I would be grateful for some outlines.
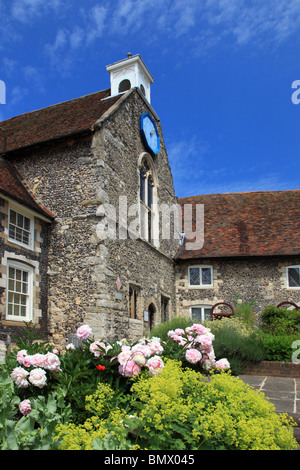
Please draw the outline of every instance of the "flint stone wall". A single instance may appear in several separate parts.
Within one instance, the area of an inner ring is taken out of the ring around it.
[[[116,340],[121,337],[139,338],[149,327],[144,321],[144,312],[151,302],[156,308],[154,323],[160,322],[160,309],[161,295],[168,297],[170,314],[175,313],[175,290],[174,267],[172,259],[177,247],[177,240],[162,240],[159,250],[142,240],[98,239],[97,225],[101,219],[98,208],[105,202],[118,207],[119,194],[128,197],[128,206],[138,201],[138,160],[144,149],[139,130],[140,114],[149,109],[137,91],[133,92],[108,119],[104,120],[93,135],[65,141],[20,154],[13,162],[38,199],[57,216],[51,227],[49,242],[48,267],[48,330],[50,338],[56,342],[63,341],[83,323],[88,323],[92,328],[96,339]],[[171,173],[165,148],[162,141],[161,150],[154,163],[159,179],[158,191],[160,202],[171,203],[176,202]],[[130,319],[128,313],[128,290],[130,282],[140,287],[137,319]],[[116,281],[119,276],[122,285],[119,292],[116,287]],[[162,140],[161,127],[158,121],[159,132]]]
[[[300,264],[300,258],[294,257],[284,257],[262,258],[232,259],[210,259],[198,261],[194,260],[190,262],[179,263],[176,267],[176,289],[177,315],[190,317],[190,306],[205,305],[212,306],[218,302],[227,302],[233,306],[238,297],[247,304],[253,299],[255,302],[255,312],[258,316],[264,308],[269,305],[277,305],[284,301],[292,301],[300,306],[300,289],[287,289],[286,272],[286,267],[292,265]],[[189,287],[188,278],[188,267],[192,265],[211,265],[213,268],[213,287],[205,288]]]

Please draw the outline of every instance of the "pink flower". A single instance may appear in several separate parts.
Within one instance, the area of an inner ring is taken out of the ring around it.
[[[180,328],[176,328],[178,329],[175,329],[175,334],[178,335],[182,335],[186,332],[182,329]]]
[[[149,358],[153,353],[153,349],[148,345],[137,343],[139,344],[135,344],[132,348],[132,351],[137,352],[143,355],[144,355],[145,358]]]
[[[90,327],[87,325],[83,325],[77,329],[77,333],[76,333],[78,338],[83,340],[87,339],[92,335],[92,331]]]
[[[153,352],[158,354],[163,352],[164,349],[161,344],[160,341],[151,341],[150,345],[149,345],[151,349]]]
[[[198,350],[194,349],[188,349],[186,352],[186,360],[191,363],[195,364],[201,360],[202,356],[200,352]]]
[[[75,347],[73,343],[69,343],[66,347],[67,350],[72,349],[70,350],[75,350]]]
[[[45,356],[45,355],[36,353],[38,354],[34,354],[36,355],[31,356],[31,365],[34,367],[43,367]]]
[[[141,370],[140,366],[133,361],[134,360],[129,360],[124,364],[119,366],[119,370],[120,374],[126,377],[130,377],[137,376]]]
[[[17,356],[17,360],[20,365],[23,365],[24,358],[27,356],[27,350],[20,350],[19,352],[18,350]]]
[[[18,367],[14,369],[11,374],[11,378],[16,385],[21,388],[26,388],[30,385],[29,384],[27,380],[27,376],[30,374],[26,370],[21,367]]]
[[[129,348],[129,350],[122,351],[118,356],[118,360],[121,365],[125,365],[125,364],[129,359],[132,354],[132,352]]]
[[[227,359],[225,358],[223,358],[215,362],[215,368],[219,369],[220,370],[225,370],[230,368],[230,365]]]
[[[207,328],[200,324],[193,324],[191,328],[192,331],[198,333],[196,334],[201,335],[206,334],[207,330]]]
[[[104,355],[106,350],[105,344],[102,342],[94,341],[90,346],[90,352],[92,352],[93,353],[95,357],[99,357],[100,355]],[[104,348],[104,352],[103,350]]]
[[[29,414],[31,411],[31,403],[29,399],[26,399],[21,402],[20,401],[19,408],[20,412],[25,416]]]
[[[145,364],[146,360],[144,355],[138,352],[137,353],[133,355],[132,360],[137,364],[140,366],[146,365]]]
[[[27,355],[27,357],[26,355],[23,359],[23,366],[28,367],[30,367],[32,365],[31,360],[32,356]]]
[[[48,370],[53,371],[58,371],[60,367],[60,361],[59,357],[55,354],[50,352],[48,352],[44,358],[43,367]]]
[[[200,343],[204,348],[209,347],[212,345],[212,340],[209,336],[205,335],[198,335],[195,340],[195,342]]]
[[[160,356],[154,356],[147,360],[146,367],[148,367],[150,376],[155,376],[161,372],[164,367],[164,364]]]
[[[28,378],[29,382],[36,386],[40,388],[44,387],[46,384],[47,379],[46,375],[46,371],[40,368],[36,368],[31,371]]]

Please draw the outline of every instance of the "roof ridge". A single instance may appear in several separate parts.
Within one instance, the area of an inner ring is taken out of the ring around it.
[[[271,194],[280,193],[285,192],[283,193],[292,192],[300,192],[300,188],[298,189],[278,190],[267,190],[247,191],[234,192],[220,193],[215,193],[203,194],[191,196],[185,196],[178,198],[178,200],[191,199],[204,197],[217,196],[224,196],[237,195],[258,194]]]

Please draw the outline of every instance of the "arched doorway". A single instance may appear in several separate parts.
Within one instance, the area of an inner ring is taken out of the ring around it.
[[[149,334],[155,323],[155,317],[156,309],[153,303],[151,303],[148,308],[148,324]]]

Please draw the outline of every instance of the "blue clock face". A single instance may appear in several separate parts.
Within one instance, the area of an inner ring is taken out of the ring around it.
[[[145,113],[141,115],[141,128],[142,134],[144,138],[145,143],[148,148],[152,153],[156,154],[159,152],[160,146],[159,135],[154,121],[151,116],[147,113]]]

